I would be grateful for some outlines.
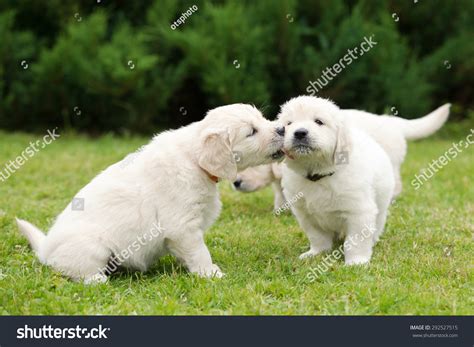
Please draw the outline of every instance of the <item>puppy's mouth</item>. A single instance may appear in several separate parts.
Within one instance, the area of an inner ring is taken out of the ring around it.
[[[308,155],[316,150],[311,146],[304,144],[295,144],[297,145],[293,145],[290,149],[285,149],[284,152],[289,159],[294,159],[296,155],[297,156],[303,156]]]
[[[273,160],[277,160],[283,158],[285,154],[283,151],[283,150],[280,149],[278,150],[271,155],[271,157]]]
[[[240,192],[245,193],[249,193],[255,191],[251,189],[246,188],[248,187],[243,186],[237,187],[233,186],[233,189]]]

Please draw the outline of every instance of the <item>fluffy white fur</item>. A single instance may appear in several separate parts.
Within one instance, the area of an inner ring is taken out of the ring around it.
[[[274,210],[277,210],[284,204],[285,200],[281,186],[281,182],[282,172],[281,163],[270,163],[248,168],[238,173],[236,179],[232,184],[233,188],[241,192],[248,193],[257,191],[271,184],[274,194]]]
[[[289,199],[303,192],[303,196],[292,205],[292,210],[310,242],[310,250],[302,254],[300,258],[310,257],[332,248],[334,238],[338,236],[346,239],[344,246],[346,264],[363,264],[370,261],[373,246],[383,231],[388,210],[395,186],[395,181],[391,162],[385,151],[372,138],[362,131],[350,125],[337,106],[327,100],[306,96],[293,99],[282,106],[279,121],[285,125],[285,133],[284,150],[288,156],[284,163],[282,181],[284,195]],[[308,175],[327,175],[333,173],[314,182],[308,179]],[[308,133],[302,139],[296,135],[302,131]],[[337,162],[341,154],[346,157],[343,163]]]
[[[400,168],[404,160],[407,149],[407,140],[414,140],[426,137],[437,131],[448,120],[450,104],[445,104],[424,117],[413,120],[408,120],[398,117],[382,115],[377,115],[362,111],[356,110],[340,110],[341,115],[345,117],[348,125],[362,130],[372,137],[387,153],[391,161],[396,182],[394,193],[395,198],[402,192],[402,183],[400,173]],[[263,188],[271,184],[274,192],[274,206],[275,210],[279,209],[284,203],[284,199],[281,194],[281,164],[273,163],[247,169],[238,173],[237,177],[238,187],[233,183],[233,187],[237,190],[243,192],[253,192]]]
[[[107,276],[99,271],[106,267],[110,259],[136,243],[137,239],[159,226],[158,236],[141,243],[121,265],[128,268],[144,271],[159,257],[169,253],[173,254],[192,272],[207,277],[213,276],[222,277],[222,272],[213,262],[204,241],[204,233],[218,217],[221,207],[217,188],[212,176],[234,180],[237,172],[248,167],[270,162],[281,154],[283,137],[277,134],[274,123],[266,120],[256,108],[241,103],[212,109],[203,120],[179,129],[161,133],[134,155],[132,162],[129,157],[107,168],[79,191],[76,197],[85,199],[84,211],[73,211],[70,203],[58,217],[47,235],[31,224],[22,220],[17,220],[20,231],[26,236],[41,262],[51,266],[74,280],[82,280],[87,283],[107,280]]]

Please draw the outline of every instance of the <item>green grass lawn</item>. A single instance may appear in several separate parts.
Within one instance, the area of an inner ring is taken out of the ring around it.
[[[38,153],[5,182],[0,183],[0,314],[128,314],[157,315],[235,314],[254,315],[303,314],[307,315],[428,314],[466,315],[474,313],[473,284],[474,147],[467,149],[416,192],[409,184],[414,175],[449,148],[452,142],[465,138],[469,129],[459,134],[409,144],[409,154],[403,169],[404,191],[392,210],[381,240],[376,246],[369,267],[346,267],[341,260],[311,284],[306,277],[309,269],[321,263],[323,255],[303,262],[297,256],[308,248],[306,237],[290,214],[275,216],[272,212],[272,193],[269,189],[253,194],[243,194],[232,191],[227,181],[219,184],[224,207],[221,216],[205,237],[214,260],[227,275],[222,279],[205,280],[189,274],[171,257],[162,258],[148,273],[124,272],[113,276],[107,284],[88,286],[67,280],[51,269],[40,264],[16,228],[14,216],[21,217],[47,230],[52,218],[62,211],[77,191],[102,170],[149,140],[145,138],[118,138],[106,136],[94,140],[78,136],[64,136]],[[0,132],[0,168],[20,154],[30,141],[41,136]]]

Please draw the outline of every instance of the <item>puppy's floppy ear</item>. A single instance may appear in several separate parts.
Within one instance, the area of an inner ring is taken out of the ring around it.
[[[206,129],[202,135],[200,142],[200,147],[198,157],[198,162],[201,167],[208,172],[216,177],[223,178],[233,181],[235,180],[237,173],[237,166],[233,156],[233,153],[231,147],[229,132],[225,129]]]
[[[346,123],[342,117],[338,117],[337,126],[337,136],[336,143],[333,155],[333,163],[336,165],[347,164],[349,161],[349,157],[351,150],[351,142],[346,124]]]

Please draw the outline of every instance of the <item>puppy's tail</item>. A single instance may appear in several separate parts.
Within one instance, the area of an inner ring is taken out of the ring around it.
[[[404,135],[407,140],[415,140],[427,137],[431,135],[441,128],[448,118],[451,104],[448,103],[438,108],[427,115],[421,118],[412,120],[400,119],[402,122],[402,130]]]
[[[39,258],[41,248],[46,236],[43,232],[33,225],[27,221],[16,218],[17,225],[20,231],[28,240],[32,248]]]

